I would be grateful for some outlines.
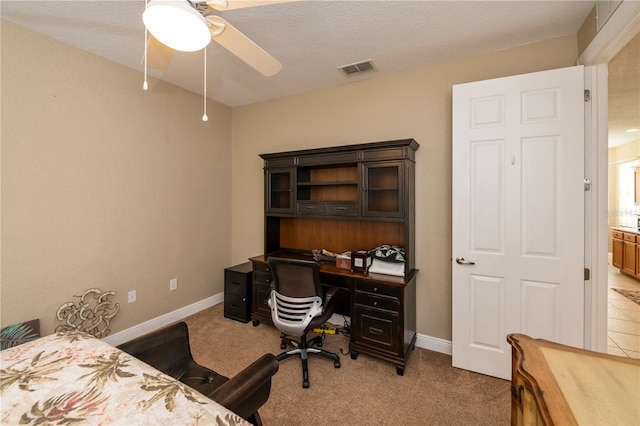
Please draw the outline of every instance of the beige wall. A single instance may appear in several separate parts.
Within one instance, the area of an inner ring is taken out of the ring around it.
[[[3,21],[1,32],[2,65],[1,194],[2,209],[1,318],[2,326],[39,317],[45,335],[53,331],[57,307],[92,287],[116,291],[121,310],[111,325],[114,333],[223,291],[223,269],[230,263],[231,189],[229,184],[231,161],[231,108],[209,101],[208,105],[209,122],[202,122],[202,99],[196,95],[154,80],[148,93],[141,90],[143,74]],[[137,289],[137,302],[127,305],[127,291]],[[178,278],[178,291],[169,292],[169,279]]]
[[[328,89],[233,109],[232,224],[232,262],[240,262],[263,251],[263,186],[262,163],[257,154],[271,152],[406,138],[415,138],[421,145],[416,156],[416,264],[420,270],[417,280],[418,333],[451,340],[451,130],[451,88],[454,84],[575,65],[577,57],[577,36],[571,35],[551,40],[400,73],[365,80]]]
[[[451,339],[451,88],[454,84],[573,65],[577,57],[577,39],[575,35],[387,76],[372,78],[334,88],[233,109],[212,102],[208,103],[209,123],[201,122],[201,99],[196,95],[160,82],[152,82],[149,94],[140,90],[142,74],[2,21],[2,176],[1,321],[3,325],[40,317],[44,334],[53,331],[55,309],[90,287],[116,291],[122,310],[111,326],[114,333],[223,291],[222,269],[263,252],[263,189],[261,153],[414,137],[422,145],[417,153],[416,183],[418,294],[418,332],[443,339]],[[136,288],[139,301],[127,305],[126,292]],[[169,293],[168,280],[178,278],[179,290]]]
[[[597,20],[596,7],[594,7],[586,18],[578,31],[577,35],[578,45],[578,55],[582,54],[597,34]]]

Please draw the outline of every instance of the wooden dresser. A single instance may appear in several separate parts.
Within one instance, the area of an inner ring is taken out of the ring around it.
[[[640,360],[609,355],[571,347],[540,339],[533,339],[523,334],[511,334],[506,339],[512,346],[512,425],[640,425]]]

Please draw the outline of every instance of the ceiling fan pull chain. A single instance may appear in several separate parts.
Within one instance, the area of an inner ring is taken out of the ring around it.
[[[147,73],[147,62],[148,40],[148,30],[145,24],[145,28],[144,61],[144,75],[143,90],[146,91],[148,90]],[[145,2],[145,9],[146,11],[147,7],[148,0],[144,0]]]
[[[205,45],[204,52],[204,114],[202,118],[202,121],[208,121],[208,118],[206,113],[207,99],[207,89],[206,85],[207,81],[207,48]]]

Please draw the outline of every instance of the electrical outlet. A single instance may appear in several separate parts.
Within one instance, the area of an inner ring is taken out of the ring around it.
[[[136,290],[132,290],[128,292],[128,303],[131,303],[136,302]]]
[[[175,278],[170,280],[170,291],[178,290],[177,289],[178,284],[177,282],[177,278],[176,280]]]

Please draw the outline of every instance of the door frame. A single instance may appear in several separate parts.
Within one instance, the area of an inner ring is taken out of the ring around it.
[[[585,177],[591,180],[591,191],[585,193],[585,266],[591,270],[591,279],[586,281],[585,296],[585,348],[606,353],[607,349],[607,291],[608,231],[608,96],[607,63],[637,34],[640,27],[640,1],[624,0],[618,7],[577,60],[577,65],[585,65],[585,89],[591,91],[591,101],[585,104]]]

